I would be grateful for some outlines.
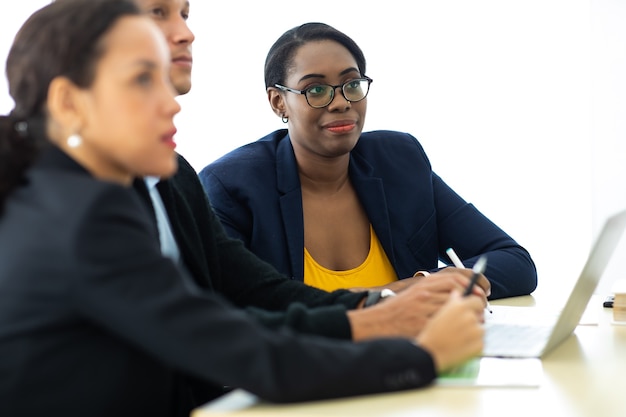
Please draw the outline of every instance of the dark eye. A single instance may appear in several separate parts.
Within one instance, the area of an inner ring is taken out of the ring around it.
[[[148,14],[155,17],[161,18],[165,17],[166,13],[165,9],[161,7],[154,7],[148,11]]]
[[[136,78],[136,82],[141,86],[148,86],[152,84],[152,80],[153,80],[152,74],[148,72],[146,72],[139,74]]]
[[[361,80],[353,80],[347,83],[346,84],[346,88],[351,90],[355,90],[360,88],[361,86]]]
[[[328,90],[330,87],[326,85],[318,85],[316,86],[308,87],[306,91],[309,96],[321,96],[327,94]]]

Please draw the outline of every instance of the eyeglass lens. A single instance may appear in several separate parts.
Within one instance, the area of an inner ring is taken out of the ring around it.
[[[328,85],[317,85],[306,90],[306,97],[309,104],[314,107],[324,107],[331,103],[334,97],[335,87]],[[365,98],[368,92],[369,86],[369,80],[365,79],[357,79],[349,81],[341,86],[344,97],[349,101],[354,102],[359,101]]]

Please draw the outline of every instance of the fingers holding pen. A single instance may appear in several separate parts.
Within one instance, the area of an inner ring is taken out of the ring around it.
[[[465,270],[466,268],[464,264],[456,253],[453,248],[449,247],[446,252],[452,263],[456,268],[460,269]],[[488,279],[483,275],[484,269],[480,272],[481,278],[480,276],[479,280],[475,283],[483,289],[487,297],[491,295],[491,285]],[[484,254],[481,258],[485,258]]]
[[[463,294],[469,286],[471,270],[446,269],[423,279],[402,291],[395,296],[382,299],[376,304],[367,308],[348,311],[348,315],[351,323],[354,340],[360,340],[383,334],[390,336],[396,336],[413,338],[421,332],[430,319],[434,317],[450,300],[453,294]],[[478,318],[482,322],[484,318],[482,311],[486,304],[486,297],[482,288],[476,285],[471,291],[472,296],[467,298],[473,300],[469,303],[477,304],[479,312]]]
[[[432,353],[435,364],[438,371],[443,371],[472,357],[479,355],[483,348],[484,327],[482,325],[484,309],[481,300],[477,297],[472,295],[464,297],[457,291],[453,291],[448,302],[431,319],[417,338],[417,343]]]
[[[467,269],[463,269],[452,267],[448,267],[421,279],[421,280],[405,290],[417,291],[418,288],[425,292],[424,296],[436,298],[444,302],[447,300],[451,292],[455,290],[461,293],[465,292],[469,285],[474,271]],[[484,307],[487,307],[487,295],[481,284],[484,281],[488,282],[482,273],[478,277],[475,285],[472,286],[471,293],[483,300]]]

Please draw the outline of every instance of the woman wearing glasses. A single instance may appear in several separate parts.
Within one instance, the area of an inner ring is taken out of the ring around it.
[[[466,203],[435,174],[419,142],[409,134],[392,131],[362,132],[366,114],[367,96],[373,80],[366,75],[366,61],[359,46],[345,34],[323,23],[309,23],[286,31],[271,48],[265,62],[265,83],[270,106],[288,127],[231,152],[203,169],[199,175],[213,206],[229,234],[243,240],[251,250],[289,276],[324,289],[372,287],[400,290],[413,283],[425,286],[424,300],[432,305],[433,312],[446,300],[450,291],[469,270],[438,267],[438,261],[450,263],[445,250],[452,246],[468,268],[481,256],[487,254],[488,266],[479,284],[487,295],[496,298],[528,294],[536,288],[536,269],[528,252],[470,204]],[[372,302],[376,302],[380,294],[372,290]]]

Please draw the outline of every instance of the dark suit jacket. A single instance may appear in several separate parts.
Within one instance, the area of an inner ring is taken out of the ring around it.
[[[470,268],[480,254],[488,255],[488,266],[485,273],[492,285],[491,299],[528,294],[536,288],[537,280],[535,265],[527,251],[474,207],[463,200],[433,172],[424,150],[415,138],[405,133],[386,131],[376,131],[362,134],[350,157],[349,174],[353,185],[376,233],[399,278],[411,277],[418,270],[437,270],[439,260],[450,263],[444,251],[451,246]],[[287,275],[303,281],[304,261],[304,237],[301,192],[296,159],[286,130],[279,130],[257,141],[235,150],[205,167],[199,175],[213,207],[229,235],[241,239],[252,251]]]
[[[273,401],[296,401],[388,391],[423,386],[434,378],[431,356],[407,340],[390,339],[357,344],[349,342],[294,334],[285,328],[271,332],[217,296],[200,293],[192,295],[184,285],[180,272],[170,260],[162,257],[154,224],[133,189],[97,180],[59,150],[50,147],[29,171],[26,184],[13,193],[0,220],[0,416],[161,416],[186,415],[196,403],[186,395],[184,379],[194,377],[214,384],[217,393],[223,384],[240,387]]]
[[[272,328],[285,324],[298,331],[332,337],[350,339],[351,335],[350,325],[347,319],[346,308],[355,308],[366,294],[346,291],[325,292],[288,278],[247,250],[240,242],[228,237],[211,209],[196,172],[183,157],[178,155],[178,172],[170,179],[160,181],[157,187],[163,201],[184,262],[196,284],[203,289],[219,293],[238,306],[247,308],[250,313],[267,326]],[[135,187],[153,213],[148,192],[143,181],[136,181]]]

